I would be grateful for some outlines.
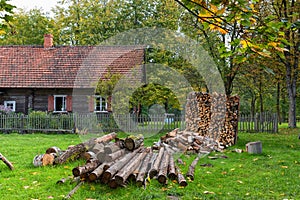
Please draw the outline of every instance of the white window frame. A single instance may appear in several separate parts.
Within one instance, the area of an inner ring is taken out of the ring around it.
[[[108,112],[107,108],[108,108],[107,98],[105,98],[99,95],[95,95],[94,98],[94,112]],[[97,101],[98,97],[100,101],[99,102],[100,106],[100,110],[97,110]],[[102,99],[105,99],[105,107],[103,111],[102,103]]]
[[[16,110],[16,101],[4,101],[4,104],[5,108],[10,107],[11,109],[11,111],[15,112]],[[12,108],[9,106],[8,105],[8,104],[12,104]]]
[[[54,111],[52,112],[67,112],[67,95],[54,95]],[[62,104],[63,106],[61,110],[56,110],[56,98],[62,98]]]

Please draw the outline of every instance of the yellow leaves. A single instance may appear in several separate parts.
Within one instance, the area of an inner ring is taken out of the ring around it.
[[[241,40],[240,43],[242,46],[242,48],[244,48],[248,47],[248,42],[245,40]]]
[[[286,169],[289,167],[287,166],[281,166],[281,168]]]
[[[210,191],[205,191],[202,193],[207,194],[216,194],[214,192]]]

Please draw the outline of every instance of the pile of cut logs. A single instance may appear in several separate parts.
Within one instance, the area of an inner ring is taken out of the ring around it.
[[[60,164],[79,158],[84,158],[86,161],[84,165],[73,168],[72,172],[74,177],[79,177],[82,181],[92,182],[97,181],[108,185],[112,188],[126,185],[129,181],[134,182],[139,186],[145,186],[148,180],[155,178],[162,184],[167,184],[168,180],[177,180],[178,184],[183,187],[187,186],[187,181],[174,160],[173,153],[184,152],[189,152],[201,154],[207,154],[214,150],[220,150],[217,143],[210,139],[191,132],[183,131],[175,129],[164,136],[151,147],[143,147],[144,137],[141,135],[129,136],[124,139],[117,138],[116,133],[111,133],[98,138],[94,138],[74,146],[69,147],[67,150],[63,151],[56,147],[52,147],[46,150],[46,153],[35,157],[33,163],[36,166],[40,166]],[[190,166],[186,176],[193,180],[194,176],[195,167],[199,159],[198,155]]]
[[[194,92],[189,95],[187,100],[186,111],[186,131],[189,131],[197,133],[202,136],[208,137],[214,140],[224,147],[232,146],[236,143],[237,135],[239,107],[239,97],[237,96],[227,97],[223,94],[219,94],[215,93],[211,94],[206,94],[199,92]]]

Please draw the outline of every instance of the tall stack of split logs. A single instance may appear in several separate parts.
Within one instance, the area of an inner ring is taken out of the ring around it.
[[[198,92],[194,92],[189,95],[187,102],[186,109],[186,131],[194,132],[199,134],[199,135],[208,137],[214,140],[224,147],[232,146],[236,143],[237,135],[239,107],[239,96],[226,97],[226,95],[222,94],[212,93],[214,94],[206,94]]]

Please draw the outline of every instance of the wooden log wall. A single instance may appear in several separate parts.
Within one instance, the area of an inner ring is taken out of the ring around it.
[[[239,96],[226,97],[225,95],[216,93],[210,94],[198,92],[192,92],[188,97],[186,108],[186,112],[185,116],[186,122],[186,131],[189,131],[197,133],[201,136],[209,137],[213,139],[221,145],[225,147],[231,146],[236,143],[238,127],[239,101]]]

